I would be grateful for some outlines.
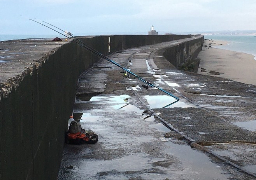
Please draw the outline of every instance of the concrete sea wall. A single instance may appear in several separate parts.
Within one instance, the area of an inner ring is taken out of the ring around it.
[[[177,68],[183,70],[195,72],[197,72],[200,61],[197,57],[199,53],[202,49],[202,46],[204,41],[204,37],[202,36],[196,36],[198,37],[188,41],[184,41],[184,42],[174,46],[171,46],[167,48],[160,50],[163,54],[165,58]]]
[[[91,66],[99,58],[80,46],[73,40],[52,51],[48,55],[41,58],[37,66],[33,65],[17,77],[0,85],[0,145],[0,179],[26,179],[30,180],[35,179],[39,180],[42,179],[56,179],[59,169],[64,141],[64,136],[67,126],[68,119],[72,112],[75,98],[77,81],[80,74]],[[111,36],[110,47],[111,45],[111,52],[119,51],[124,49],[185,38],[189,38],[191,36],[177,36],[173,35],[155,36],[132,36],[121,36]],[[176,66],[186,61],[186,59],[193,57],[199,52],[202,45],[202,37],[191,41],[187,41],[177,46],[166,49],[164,53],[167,58]],[[109,36],[98,36],[96,37],[80,38],[84,43],[89,46],[104,54],[108,54]],[[9,91],[4,90],[8,85]]]

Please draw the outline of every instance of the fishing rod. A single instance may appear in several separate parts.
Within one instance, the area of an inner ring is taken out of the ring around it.
[[[82,47],[86,49],[99,57],[108,61],[117,66],[128,73],[132,75],[136,78],[143,82],[151,87],[157,88],[157,89],[174,98],[175,100],[175,101],[163,107],[164,108],[166,108],[178,102],[179,100],[180,99],[169,92],[153,84],[134,73],[132,72],[128,69],[123,67],[119,64],[96,50],[86,45],[79,39],[74,37],[73,34],[67,31],[65,31],[49,23],[44,21],[40,22],[33,19],[28,19],[47,28],[52,30],[65,37],[69,39],[74,38],[75,42]]]

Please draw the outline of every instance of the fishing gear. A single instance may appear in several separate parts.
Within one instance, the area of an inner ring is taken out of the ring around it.
[[[74,40],[77,44],[91,52],[97,56],[108,61],[117,66],[128,73],[132,75],[136,78],[151,87],[157,88],[157,89],[174,98],[175,100],[175,101],[163,107],[164,108],[166,108],[178,102],[179,100],[180,99],[169,92],[153,84],[134,73],[130,71],[130,70],[123,67],[119,64],[96,50],[84,44],[80,39],[76,38],[75,38],[73,34],[67,31],[65,31],[51,24],[44,21],[40,22],[33,19],[28,19],[30,20],[56,32],[61,35],[69,39],[74,38]]]

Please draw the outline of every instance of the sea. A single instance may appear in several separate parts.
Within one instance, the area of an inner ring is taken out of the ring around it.
[[[245,53],[254,55],[253,56],[256,61],[256,37],[254,36],[238,36],[232,35],[234,36],[222,35],[224,36],[216,35],[204,35],[205,39],[222,40],[228,42],[228,44],[227,45],[217,46],[217,48],[228,50]]]

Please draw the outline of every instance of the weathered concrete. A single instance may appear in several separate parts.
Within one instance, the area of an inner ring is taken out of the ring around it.
[[[182,43],[178,43],[178,45],[173,45],[175,46],[168,47],[162,50],[163,52],[164,57],[173,65],[177,68],[179,69],[188,70],[196,73],[199,65],[199,61],[197,58],[197,56],[202,49],[203,41],[205,40],[201,37],[203,36],[198,36],[202,38],[195,37],[195,40],[185,41]]]
[[[139,179],[174,180],[187,179],[207,180],[222,179],[251,180],[255,179],[255,164],[256,136],[255,132],[236,126],[236,122],[244,124],[251,123],[251,127],[256,124],[255,101],[256,86],[246,85],[225,79],[200,75],[177,70],[159,53],[159,49],[171,46],[177,41],[129,49],[111,55],[110,58],[134,72],[141,77],[179,97],[180,101],[167,108],[161,108],[175,100],[155,88],[144,88],[145,84],[131,76],[127,78],[118,67],[104,60],[100,61],[80,76],[79,81],[78,96],[74,106],[74,113],[83,114],[80,122],[83,128],[95,131],[100,136],[97,144],[90,145],[86,144],[79,146],[67,144],[64,149],[64,155],[58,179],[62,180],[77,179]],[[170,130],[160,123],[160,119],[165,121],[165,125],[170,127]],[[233,167],[228,161],[233,162],[239,169]],[[95,83],[98,88],[91,88]],[[213,156],[214,152],[219,158]],[[244,170],[250,172],[245,174]],[[220,162],[220,158],[225,159]]]
[[[68,117],[72,113],[76,90],[77,79],[82,72],[92,66],[94,62],[98,61],[98,58],[75,43],[75,41],[56,43],[45,40],[23,40],[21,41],[14,41],[2,42],[0,45],[1,60],[0,65],[0,93],[1,97],[0,104],[0,137],[1,141],[0,152],[0,179],[56,179],[61,158],[64,139],[64,133],[66,129]],[[189,36],[111,36],[111,52],[122,50],[128,48],[151,44],[183,38],[187,38]],[[93,37],[83,38],[84,43],[104,54],[108,54],[108,37],[103,36]],[[177,53],[184,50],[178,48]]]

